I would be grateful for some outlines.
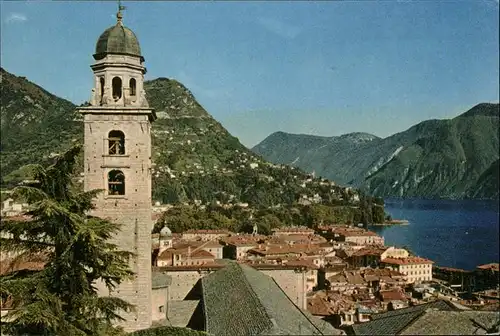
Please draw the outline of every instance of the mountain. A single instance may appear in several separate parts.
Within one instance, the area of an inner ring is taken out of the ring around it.
[[[354,157],[354,162],[351,152],[359,148],[365,147],[371,143],[378,143],[381,139],[377,136],[365,133],[352,133],[334,137],[324,137],[318,136],[290,134],[282,132],[277,132],[272,134],[252,149],[256,153],[268,160],[275,163],[291,165],[312,172],[319,176],[323,176],[333,180],[341,184],[346,184],[360,174],[362,174],[362,168],[372,162],[358,162],[364,160],[364,157]]]
[[[477,105],[455,118],[444,120],[426,120],[406,130],[383,139],[373,136],[364,141],[356,141],[357,137],[351,134],[330,138],[304,135],[299,136],[278,132],[273,134],[256,146],[252,150],[272,162],[292,164],[307,171],[314,171],[321,176],[364,189],[369,193],[380,197],[431,198],[498,198],[498,190],[490,186],[498,185],[498,168],[499,148],[498,136],[499,128],[499,104],[482,104]]]
[[[153,201],[165,204],[215,204],[262,209],[279,209],[293,208],[308,211],[307,217],[311,225],[327,217],[333,220],[332,213],[319,206],[335,207],[335,216],[345,222],[383,220],[383,201],[366,196],[348,188],[339,187],[333,182],[311,176],[299,169],[270,163],[246,148],[203,108],[188,89],[176,80],[164,78],[153,79],[144,84],[150,107],[155,108],[158,118],[152,125],[153,183]],[[63,152],[75,142],[81,142],[83,138],[83,126],[81,118],[75,111],[77,106],[48,92],[25,78],[15,76],[2,69],[2,105],[1,136],[2,188],[10,188],[29,176],[23,166],[30,163],[48,162],[53,156]],[[286,213],[282,213],[283,218],[292,218]],[[310,210],[318,204],[317,212]],[[360,134],[359,141],[367,137]],[[269,219],[270,213],[262,213]]]
[[[75,110],[75,105],[50,93],[23,77],[18,77],[9,73],[1,67],[0,72],[1,89],[0,93],[0,129],[1,173],[3,178],[20,167],[27,164],[41,161],[56,153],[61,152],[68,148],[73,141],[79,141],[83,140],[82,122],[80,117]]]

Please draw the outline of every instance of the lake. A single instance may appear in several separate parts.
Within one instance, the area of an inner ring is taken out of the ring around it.
[[[436,265],[472,270],[478,265],[499,261],[499,206],[497,201],[462,201],[440,200],[390,200],[386,201],[386,211],[395,219],[405,219],[409,221],[409,226],[370,227],[370,229],[382,235],[385,239],[386,245],[407,246],[417,255],[433,260]]]

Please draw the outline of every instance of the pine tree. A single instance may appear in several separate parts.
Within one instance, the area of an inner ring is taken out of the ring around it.
[[[18,253],[16,259],[42,256],[46,262],[45,267],[39,271],[18,270],[0,276],[0,293],[3,299],[9,298],[13,305],[13,310],[2,318],[1,331],[8,335],[112,335],[120,333],[120,328],[113,327],[113,322],[121,320],[120,311],[130,311],[134,307],[117,297],[98,297],[95,285],[96,281],[103,281],[110,290],[123,281],[133,276],[128,260],[133,254],[120,250],[108,240],[119,230],[119,225],[100,218],[90,216],[89,211],[93,208],[92,201],[100,191],[96,190],[85,192],[78,191],[73,182],[73,173],[77,157],[81,150],[81,146],[77,145],[56,159],[54,164],[46,168],[39,165],[33,165],[33,181],[17,187],[13,191],[13,198],[22,200],[30,205],[26,215],[31,219],[27,221],[3,220],[0,225],[0,250]]]

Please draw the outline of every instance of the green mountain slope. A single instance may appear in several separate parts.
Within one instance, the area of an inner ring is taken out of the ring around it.
[[[318,136],[290,134],[282,132],[277,132],[272,134],[259,144],[252,149],[254,152],[275,163],[292,165],[310,172],[314,171],[316,175],[323,176],[336,181],[341,184],[346,184],[363,172],[363,167],[371,163],[370,159],[366,162],[358,163],[359,160],[363,161],[366,157],[354,157],[351,152],[369,146],[374,143],[378,143],[381,139],[373,135],[365,133],[352,133],[341,136],[333,137],[322,137]]]
[[[342,188],[324,179],[314,178],[297,168],[271,164],[249,150],[223,128],[196,100],[190,91],[180,83],[172,79],[161,78],[144,82],[149,105],[156,110],[158,118],[153,124],[153,201],[165,204],[222,204],[259,209],[274,208],[283,218],[281,222],[292,223],[287,209],[294,208],[302,214],[299,218],[307,218],[310,226],[327,217],[335,222],[335,218],[350,222],[383,220],[383,201],[359,194],[356,190]],[[49,93],[24,78],[15,76],[2,69],[2,146],[1,150],[2,168],[1,174],[3,187],[12,187],[26,176],[21,166],[30,163],[41,162],[63,151],[75,141],[82,141],[83,126],[80,118],[75,112],[76,106]],[[314,209],[314,204],[335,208],[333,218],[331,211],[322,208]],[[272,213],[262,212],[272,222],[276,220]]]
[[[253,150],[272,162],[287,163],[285,158],[276,153],[291,152],[302,160],[295,161],[297,166],[308,171],[314,171],[328,178],[334,177],[340,182],[360,187],[377,196],[384,197],[464,198],[472,197],[479,198],[498,198],[498,192],[488,186],[489,181],[494,182],[494,163],[499,157],[498,133],[499,129],[499,104],[479,104],[463,114],[451,120],[430,120],[422,122],[403,132],[381,139],[341,146],[325,142],[312,149],[304,145],[317,138],[302,135],[300,140],[293,136],[281,135],[287,139],[280,142],[275,141],[276,133],[270,136],[257,146]],[[482,176],[491,167],[491,172]],[[480,181],[482,186],[477,186]]]
[[[1,173],[3,178],[23,165],[43,160],[58,152],[62,152],[70,146],[72,141],[82,141],[83,133],[80,116],[75,112],[75,105],[48,92],[23,77],[16,77],[3,69],[0,69],[1,81],[0,107],[1,111],[0,115],[1,127],[0,131],[1,151]]]

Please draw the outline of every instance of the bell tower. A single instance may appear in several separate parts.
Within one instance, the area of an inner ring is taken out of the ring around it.
[[[151,327],[151,237],[152,217],[151,146],[151,124],[156,118],[154,111],[148,106],[143,85],[146,70],[138,41],[134,33],[123,25],[122,18],[123,7],[119,5],[116,24],[103,32],[97,42],[94,57],[95,62],[91,65],[94,81],[90,106],[78,108],[84,117],[84,190],[100,189],[104,190],[98,197],[93,215],[111,220],[122,225],[121,230],[112,240],[122,249],[135,253],[135,257],[130,260],[131,269],[135,272],[135,278],[124,282],[111,293],[101,284],[97,284],[101,295],[108,295],[120,297],[135,306],[135,312],[127,313],[119,312],[127,320],[121,324],[127,332]]]

